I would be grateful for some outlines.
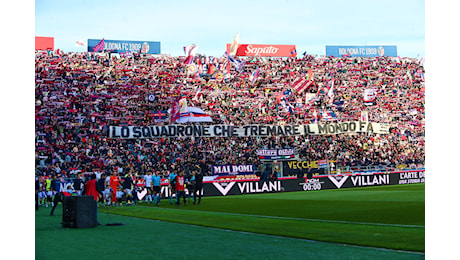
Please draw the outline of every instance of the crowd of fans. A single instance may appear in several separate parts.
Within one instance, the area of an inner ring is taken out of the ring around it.
[[[93,53],[70,53],[58,55],[38,51],[35,56],[35,98],[36,168],[39,175],[59,174],[63,176],[72,177],[79,173],[99,171],[112,173],[113,169],[124,175],[129,172],[139,175],[158,170],[168,173],[183,168],[202,171],[204,175],[210,175],[210,165],[241,164],[260,164],[255,149],[266,148],[296,148],[301,160],[336,160],[336,166],[379,165],[394,167],[401,164],[423,166],[425,153],[424,142],[424,67],[417,59],[385,57],[367,58],[339,57],[318,57],[307,55],[295,58],[269,58],[251,57],[244,59],[244,66],[239,70],[224,56],[217,58],[202,56],[195,57],[193,66],[184,64],[184,57],[134,55],[130,57]],[[133,140],[109,139],[106,132],[108,126],[135,125],[139,126],[172,124],[168,118],[162,119],[158,116],[170,110],[179,97],[185,97],[189,106],[201,108],[212,117],[213,122],[204,124],[230,124],[237,125],[260,124],[308,124],[313,122],[326,123],[333,121],[356,121],[361,119],[362,111],[367,111],[370,122],[390,123],[390,133],[385,135],[362,133],[318,136],[203,138],[166,138]],[[298,77],[305,77],[311,68],[313,76],[312,83],[301,95],[290,87]],[[376,89],[378,94],[372,105],[363,103],[363,91],[370,88]],[[333,113],[337,118],[318,117],[324,110]],[[333,91],[325,94],[320,91],[324,86],[330,86],[333,81]],[[260,69],[260,74],[255,80],[250,77],[256,68]],[[306,93],[315,94],[316,99],[306,102]],[[291,113],[286,107],[286,102],[294,108]],[[155,95],[154,100],[149,100],[149,95]]]

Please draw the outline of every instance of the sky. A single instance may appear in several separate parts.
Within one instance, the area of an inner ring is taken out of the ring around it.
[[[243,0],[226,1],[206,0],[187,1],[183,0],[154,1],[134,0],[127,1],[115,0],[107,1],[81,0],[77,1],[35,0],[35,36],[54,37],[55,49],[61,49],[65,52],[87,51],[87,39],[127,40],[142,41],[159,41],[161,45],[161,53],[176,56],[184,55],[183,47],[193,44],[199,44],[198,54],[219,57],[225,53],[225,44],[232,43],[235,34],[240,33],[239,44],[282,44],[295,45],[299,54],[306,52],[315,55],[325,55],[325,45],[396,45],[398,53],[401,57],[421,58],[425,56],[425,0],[389,0],[385,1],[367,0],[326,0],[322,1],[288,0]],[[84,40],[85,47],[75,47],[76,40]]]

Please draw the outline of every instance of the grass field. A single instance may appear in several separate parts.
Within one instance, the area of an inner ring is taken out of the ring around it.
[[[62,220],[62,208],[55,217],[47,216],[49,211],[42,208],[36,214],[36,259],[68,259],[69,254],[88,254],[82,259],[91,259],[93,254],[99,259],[124,259],[128,258],[143,259],[184,259],[199,255],[202,259],[302,259],[308,258],[323,259],[389,259],[424,259],[425,220],[424,184],[412,184],[349,189],[301,192],[272,193],[222,197],[205,197],[200,205],[175,206],[169,204],[169,200],[162,200],[160,206],[145,204],[128,207],[99,207],[99,220],[103,225],[90,229],[63,229],[60,224]],[[47,250],[50,246],[47,236],[61,238],[55,250]],[[123,222],[124,226],[105,226],[104,223]],[[75,245],[74,248],[63,250],[68,245]]]

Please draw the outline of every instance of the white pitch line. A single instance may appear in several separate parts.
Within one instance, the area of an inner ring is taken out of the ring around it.
[[[256,215],[248,214],[232,213],[224,212],[202,211],[194,210],[174,209],[170,208],[148,207],[150,208],[165,210],[171,210],[184,211],[202,213],[209,213],[226,215],[243,216],[266,218],[276,219],[305,221],[318,222],[328,223],[347,224],[368,225],[381,226],[398,227],[409,228],[425,228],[425,226],[415,225],[390,224],[380,223],[359,222],[332,220],[311,219],[303,218],[284,217],[278,216]],[[148,206],[144,206],[138,205],[142,207],[146,207]]]

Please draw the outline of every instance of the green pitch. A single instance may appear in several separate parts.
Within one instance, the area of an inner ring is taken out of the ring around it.
[[[54,217],[47,216],[48,210],[41,208],[36,214],[36,259],[60,259],[56,252],[52,253],[42,249],[48,246],[46,235],[65,237],[59,243],[79,245],[75,251],[81,253],[83,248],[103,259],[109,256],[127,256],[139,259],[150,259],[152,253],[169,256],[161,259],[184,259],[192,255],[201,255],[205,259],[296,259],[308,257],[323,259],[350,257],[354,259],[423,259],[424,245],[424,221],[425,217],[424,184],[411,184],[349,189],[301,192],[294,192],[218,197],[204,197],[200,205],[175,206],[169,204],[169,199],[161,201],[160,206],[145,204],[128,207],[99,207],[99,221],[104,225],[91,229],[62,229],[60,225],[62,218],[62,210]],[[100,248],[119,246],[125,249],[116,247],[114,252],[92,248],[92,244],[98,244]],[[124,222],[124,226],[109,227],[103,224],[113,222]],[[307,240],[330,242],[330,243],[313,242]],[[177,244],[181,245],[179,249],[174,249]]]

